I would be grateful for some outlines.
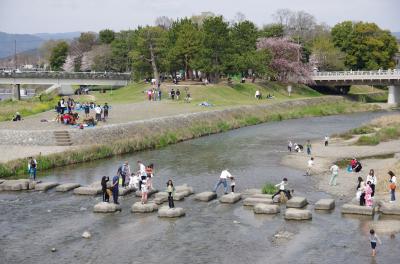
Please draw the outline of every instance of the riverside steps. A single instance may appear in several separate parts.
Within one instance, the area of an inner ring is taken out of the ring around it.
[[[372,216],[374,213],[374,207],[362,206],[361,206],[354,204],[344,204],[341,209],[342,214],[350,214],[365,215]]]
[[[379,212],[380,212],[385,215],[400,215],[400,204],[392,203],[382,201],[380,202],[379,203]]]

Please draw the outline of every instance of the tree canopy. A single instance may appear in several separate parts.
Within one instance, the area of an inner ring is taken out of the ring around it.
[[[51,69],[57,71],[62,69],[62,67],[66,60],[68,52],[68,47],[69,49],[68,43],[64,41],[60,41],[62,42],[57,43],[52,49],[49,61],[50,63]]]

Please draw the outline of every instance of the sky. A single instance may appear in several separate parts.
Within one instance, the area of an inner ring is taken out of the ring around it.
[[[210,11],[216,14],[222,15],[228,20],[232,20],[237,12],[243,13],[245,17],[260,26],[273,22],[272,14],[277,10],[283,8],[288,8],[294,11],[302,10],[314,15],[319,23],[324,22],[331,26],[339,22],[346,20],[376,22],[382,29],[388,29],[394,32],[400,32],[400,0],[273,0],[184,0],[0,0],[0,31],[11,33],[52,33],[82,31],[97,31],[107,28],[118,31],[135,28],[139,25],[153,25],[156,18],[160,16],[167,16],[173,18],[191,16],[206,11]]]

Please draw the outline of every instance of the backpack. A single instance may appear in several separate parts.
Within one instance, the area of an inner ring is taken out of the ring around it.
[[[396,184],[393,182],[389,184],[389,189],[391,190],[395,190],[396,188]]]

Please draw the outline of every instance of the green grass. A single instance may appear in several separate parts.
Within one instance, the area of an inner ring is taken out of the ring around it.
[[[374,133],[375,131],[374,127],[373,127],[369,125],[364,125],[366,126],[362,126],[358,128],[355,128],[350,131],[352,134],[356,134],[358,135]]]
[[[275,194],[277,191],[277,187],[275,187],[275,185],[269,183],[265,183],[262,188],[262,193],[265,194]]]
[[[378,145],[380,142],[380,138],[375,135],[364,135],[360,137],[355,144],[358,145]]]
[[[359,138],[356,143],[356,145],[377,145],[381,142],[386,142],[392,140],[399,139],[400,137],[400,126],[399,124],[395,124],[393,125],[384,127],[379,130],[373,134],[371,135],[364,135]]]
[[[54,108],[57,104],[59,97],[51,94],[49,95],[43,95],[40,100],[36,97],[26,100],[17,101],[9,100],[0,101],[0,121],[8,121],[12,119],[16,112],[19,112],[23,118],[27,116],[43,112]]]

